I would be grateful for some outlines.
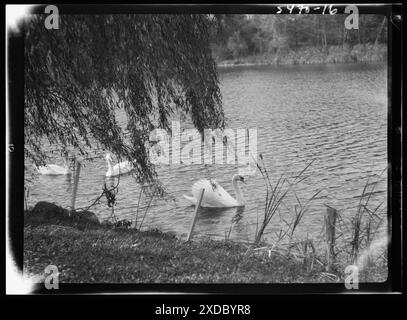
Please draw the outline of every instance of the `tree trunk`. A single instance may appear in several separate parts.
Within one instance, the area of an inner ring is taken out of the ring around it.
[[[346,28],[344,28],[343,37],[343,42],[342,44],[343,48],[346,42],[347,36],[347,32]]]
[[[377,47],[378,41],[382,32],[384,26],[386,21],[386,17],[384,17],[382,22],[381,24],[375,40],[375,47]]]
[[[326,52],[327,43],[326,32],[326,24],[324,20],[322,23],[321,33],[321,37],[323,49],[324,52]]]

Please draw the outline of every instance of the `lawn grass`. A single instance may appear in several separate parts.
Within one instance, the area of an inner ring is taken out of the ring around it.
[[[50,203],[39,202],[34,208],[25,212],[24,219],[24,261],[23,270],[26,276],[35,276],[35,282],[43,282],[44,270],[49,264],[58,267],[60,283],[303,283],[344,282],[344,273],[341,266],[334,274],[327,274],[323,264],[315,263],[309,272],[301,259],[275,251],[268,251],[266,243],[265,250],[258,250],[252,245],[233,242],[228,240],[220,241],[202,238],[187,242],[170,233],[164,233],[158,230],[141,231],[122,224],[100,223],[93,212],[72,212]],[[375,264],[360,273],[360,282],[384,282],[387,278],[387,265]]]
[[[319,272],[315,269],[309,274],[301,263],[277,254],[259,253],[249,249],[246,245],[223,241],[201,240],[187,242],[172,235],[155,230],[140,232],[133,229],[114,229],[101,226],[78,229],[66,222],[56,224],[41,224],[26,222],[24,230],[24,270],[25,274],[41,276],[46,266],[52,264],[58,267],[60,283],[284,283],[319,282]]]

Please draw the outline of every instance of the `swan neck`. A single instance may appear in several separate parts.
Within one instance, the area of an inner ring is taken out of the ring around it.
[[[69,166],[68,165],[68,158],[69,157],[65,156],[63,157],[64,165],[64,166],[67,170]]]
[[[245,199],[244,198],[239,184],[238,183],[237,179],[233,179],[232,182],[232,184],[236,194],[236,199],[239,205],[243,205],[245,203]]]
[[[110,158],[106,158],[106,161],[108,165],[108,171],[112,172],[113,170],[112,160]]]

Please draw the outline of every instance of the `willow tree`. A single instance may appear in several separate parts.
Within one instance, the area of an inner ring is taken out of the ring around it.
[[[47,29],[44,25],[45,15],[36,15],[25,23],[25,157],[36,165],[43,164],[47,155],[43,148],[44,138],[50,143],[73,148],[85,156],[91,148],[99,147],[109,150],[119,158],[133,161],[136,176],[139,181],[158,181],[155,169],[149,158],[149,133],[156,128],[170,129],[169,119],[174,112],[181,112],[190,115],[193,123],[200,132],[205,128],[224,128],[224,117],[215,62],[212,57],[209,44],[210,17],[204,15],[61,15],[58,29]],[[126,119],[124,128],[118,121],[116,112],[121,109]]]

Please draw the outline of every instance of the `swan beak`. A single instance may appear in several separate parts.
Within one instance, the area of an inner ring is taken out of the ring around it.
[[[243,183],[246,184],[246,183],[243,177],[239,180]]]

